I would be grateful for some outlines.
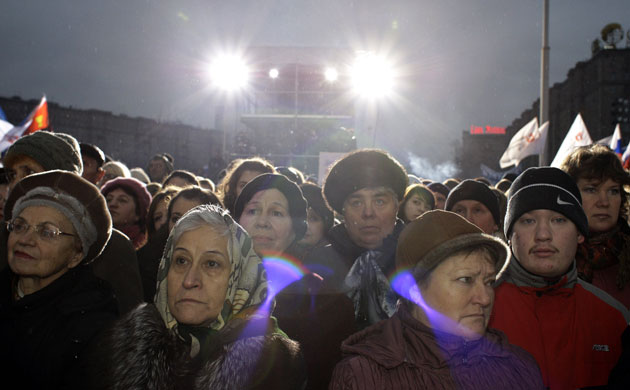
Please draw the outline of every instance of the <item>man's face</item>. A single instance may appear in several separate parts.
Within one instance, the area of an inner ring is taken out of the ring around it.
[[[157,159],[152,159],[149,163],[148,171],[151,181],[157,182],[161,182],[166,175],[167,174],[166,169],[166,164],[162,159],[156,158]]]
[[[396,218],[398,210],[398,202],[393,193],[390,189],[383,187],[372,187],[359,190],[351,194],[344,200],[343,211],[346,229],[352,241],[361,247],[369,249],[375,249],[381,246],[383,239],[392,233],[396,222]]]
[[[99,166],[97,160],[93,158],[86,155],[82,155],[83,166],[83,170],[82,177],[87,180],[94,184],[98,183],[104,175],[103,169]]]
[[[578,231],[574,223],[564,215],[551,210],[540,209],[530,211],[521,215],[513,225],[510,241],[510,245],[515,256],[523,267],[528,271],[534,274],[550,278],[561,276],[567,271],[574,260],[578,244],[583,242],[584,238]]]

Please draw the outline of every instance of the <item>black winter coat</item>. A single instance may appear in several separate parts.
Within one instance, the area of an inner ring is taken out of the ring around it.
[[[0,376],[5,384],[12,384],[21,389],[64,389],[83,388],[85,376],[86,352],[98,333],[117,318],[117,303],[112,290],[107,283],[95,277],[89,266],[79,266],[66,273],[46,287],[17,301],[13,300],[13,287],[17,279],[15,275],[8,267],[0,273],[0,366]]]

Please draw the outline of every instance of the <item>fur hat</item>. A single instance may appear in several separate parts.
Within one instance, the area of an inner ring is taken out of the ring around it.
[[[504,227],[505,236],[509,239],[513,224],[521,215],[532,210],[543,209],[552,210],[562,214],[572,220],[582,235],[588,236],[588,221],[583,209],[580,191],[572,178],[562,170],[552,167],[532,167],[525,171],[515,179],[510,188]]]
[[[65,134],[61,135],[55,134],[45,131],[36,131],[36,132],[20,138],[9,148],[3,160],[4,166],[10,168],[15,160],[20,156],[26,156],[31,158],[41,165],[45,171],[56,170],[61,170],[73,172],[81,175],[83,170],[80,152],[77,141],[72,136]]]
[[[493,216],[494,221],[498,227],[500,225],[501,217],[498,199],[490,187],[482,182],[475,180],[468,179],[463,181],[450,191],[445,204],[445,210],[452,211],[456,203],[463,200],[474,200],[479,202],[486,206]]]
[[[507,266],[509,249],[503,241],[490,235],[483,233],[482,230],[459,215],[448,211],[440,210],[433,210],[426,213],[406,225],[399,237],[396,255],[396,267],[400,270],[410,270],[417,282],[422,279],[444,260],[457,252],[484,244],[488,244],[495,252],[495,262],[497,274],[501,273]]]
[[[404,193],[409,181],[406,170],[398,161],[385,151],[374,149],[362,149],[348,154],[336,162],[331,168],[323,185],[324,197],[331,208],[340,214],[343,214],[343,205],[346,198],[351,194],[364,188],[381,186],[391,188],[395,193],[399,201],[403,199]]]
[[[84,256],[83,263],[88,263],[95,259],[102,251],[110,238],[112,229],[112,221],[104,198],[97,187],[75,173],[58,170],[54,170],[30,175],[18,182],[11,192],[5,206],[5,217],[8,221],[14,216],[18,215],[28,206],[45,206],[52,207],[60,211],[73,225],[81,241]]]
[[[307,226],[306,215],[307,207],[307,203],[298,185],[290,181],[285,175],[266,173],[258,176],[246,184],[239,196],[237,197],[234,208],[234,218],[239,221],[246,205],[257,192],[268,189],[278,189],[287,199],[289,207],[289,213],[292,219],[292,226],[295,233],[295,241],[301,240],[306,232]]]
[[[138,209],[137,212],[140,218],[140,221],[145,221],[151,201],[151,195],[147,190],[145,184],[135,178],[127,177],[117,177],[105,183],[101,189],[101,193],[106,197],[108,193],[117,188],[121,188],[132,194],[137,201],[137,205]]]

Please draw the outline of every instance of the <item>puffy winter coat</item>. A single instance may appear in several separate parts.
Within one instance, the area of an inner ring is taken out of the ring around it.
[[[621,336],[630,318],[624,306],[600,289],[577,278],[577,272],[574,266],[560,278],[554,281],[548,281],[525,270],[514,258],[496,290],[493,312],[489,326],[503,331],[511,342],[522,347],[534,356],[541,369],[545,385],[552,389],[573,389],[592,386],[601,386],[606,384],[610,373],[621,353]]]
[[[346,357],[335,369],[329,389],[394,389],[398,390],[411,389],[525,389],[529,390],[542,389],[542,381],[539,370],[534,359],[526,352],[519,347],[509,344],[504,334],[490,328],[484,337],[473,341],[468,341],[460,337],[444,333],[427,327],[412,317],[404,306],[400,306],[395,315],[352,336],[343,342],[342,351]]]

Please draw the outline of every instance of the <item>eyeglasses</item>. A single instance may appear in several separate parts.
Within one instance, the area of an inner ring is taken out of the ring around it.
[[[43,223],[32,227],[37,235],[38,233],[38,237],[45,241],[53,241],[57,240],[60,235],[75,236],[74,234],[63,232],[57,227],[50,223]],[[18,217],[11,221],[7,222],[7,227],[8,231],[16,234],[21,235],[27,233],[31,226],[23,219]]]

